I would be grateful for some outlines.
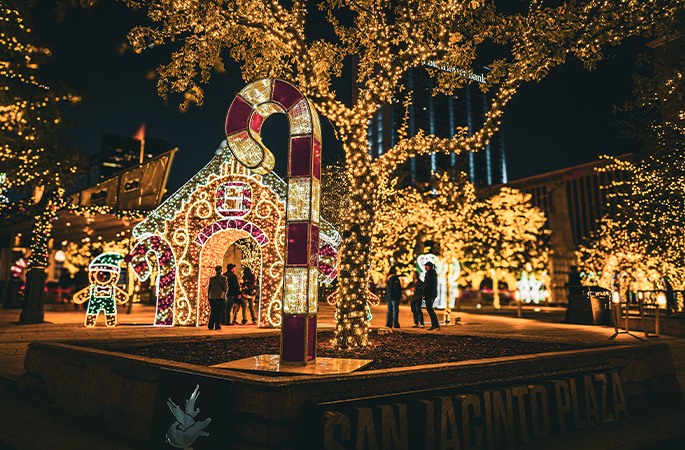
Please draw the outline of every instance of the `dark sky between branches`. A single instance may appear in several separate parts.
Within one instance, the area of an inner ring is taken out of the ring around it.
[[[157,95],[156,80],[147,79],[147,75],[161,64],[168,64],[172,47],[165,45],[136,54],[130,50],[118,51],[131,27],[148,21],[142,11],[135,12],[112,0],[102,0],[92,9],[67,8],[59,21],[55,1],[38,0],[34,13],[34,30],[53,51],[53,58],[41,71],[45,80],[60,80],[84,93],[86,100],[81,106],[65,108],[63,115],[75,125],[65,132],[73,138],[70,144],[89,155],[100,150],[102,133],[133,136],[143,122],[147,124],[147,137],[167,140],[171,147],[179,147],[167,187],[173,191],[182,185],[210,160],[224,136],[223,126],[227,110],[236,93],[244,86],[237,65],[225,60],[226,73],[213,75],[208,85],[203,86],[205,94],[204,106],[198,108],[191,104],[184,113],[177,108],[183,97],[174,93],[167,102]],[[552,70],[545,80],[523,86],[507,107],[502,122],[506,148],[509,181],[592,161],[600,154],[624,154],[638,149],[638,143],[621,138],[622,131],[612,113],[613,107],[630,98],[630,77],[635,70],[635,54],[648,52],[643,40],[629,40],[625,45],[604,50],[606,57],[593,72],[586,71],[577,60]],[[265,124],[265,142],[275,152],[277,173],[285,175],[287,120],[276,114]],[[324,129],[324,158],[335,159],[343,153],[329,122],[322,118]],[[348,66],[336,87],[340,100],[351,101],[351,73]]]

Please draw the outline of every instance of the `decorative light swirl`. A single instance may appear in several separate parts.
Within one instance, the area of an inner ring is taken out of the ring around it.
[[[181,246],[186,246],[189,238],[188,233],[186,228],[179,228],[174,231],[173,236],[173,241],[176,245]]]
[[[176,307],[177,320],[179,324],[184,326],[189,324],[190,321],[193,316],[192,313],[192,308],[190,303],[185,295],[178,299]]]

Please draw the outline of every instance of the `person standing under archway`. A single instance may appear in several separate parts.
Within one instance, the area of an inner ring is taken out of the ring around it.
[[[257,319],[254,310],[254,301],[258,288],[255,275],[254,275],[249,267],[245,266],[243,269],[243,274],[241,286],[240,301],[242,312],[242,324],[247,325],[246,313],[246,309],[249,309],[251,319],[253,324],[257,324]],[[237,310],[236,313],[236,319],[234,323],[237,321]]]
[[[232,313],[240,292],[240,285],[237,276],[234,272],[235,264],[229,263],[226,270],[225,274],[228,286],[225,299],[225,304],[224,323],[227,325],[233,325],[232,320]]]
[[[215,269],[216,275],[210,278],[208,288],[208,295],[210,306],[210,314],[208,327],[211,331],[212,329],[221,330],[221,325],[222,314],[224,307],[224,301],[227,291],[227,279],[221,274],[222,266],[216,266]]]
[[[425,265],[426,272],[424,278],[424,284],[423,299],[425,300],[426,310],[431,320],[431,326],[428,330],[440,330],[440,325],[437,316],[433,309],[433,305],[438,294],[438,282],[437,273],[432,262],[427,262]]]

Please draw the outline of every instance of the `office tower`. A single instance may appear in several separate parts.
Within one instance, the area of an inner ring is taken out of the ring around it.
[[[371,120],[368,129],[369,150],[372,158],[377,158],[396,145],[399,140],[398,131],[403,124],[405,113],[404,98],[408,92],[412,91],[412,102],[408,111],[408,137],[415,136],[421,128],[427,134],[448,138],[456,135],[458,127],[468,127],[469,135],[482,127],[491,101],[488,93],[482,92],[480,88],[485,82],[485,68],[479,73],[463,74],[472,81],[451,95],[439,94],[434,96],[435,80],[430,77],[426,67],[409,69],[402,84],[407,88],[405,92],[398,93],[392,103],[381,106]],[[426,182],[438,168],[452,167],[458,164],[466,170],[472,181],[486,185],[500,184],[508,182],[507,175],[504,139],[500,130],[492,138],[489,144],[479,152],[460,155],[450,155],[436,154],[412,158],[407,165],[413,183]]]

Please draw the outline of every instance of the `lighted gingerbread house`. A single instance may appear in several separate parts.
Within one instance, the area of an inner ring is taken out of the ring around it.
[[[281,322],[285,249],[285,207],[286,183],[273,172],[263,175],[255,173],[238,162],[228,149],[224,149],[203,169],[133,229],[133,237],[139,241],[132,251],[129,260],[140,279],[147,279],[156,258],[159,270],[157,281],[157,309],[155,325],[201,326],[208,322],[209,308],[207,289],[209,278],[215,274],[214,267],[225,263],[228,252],[241,254],[236,274],[241,265],[251,267],[259,282],[259,294],[257,298],[259,327],[279,326]],[[337,274],[337,249],[342,238],[328,222],[321,220],[319,239],[319,282],[330,283]]]

